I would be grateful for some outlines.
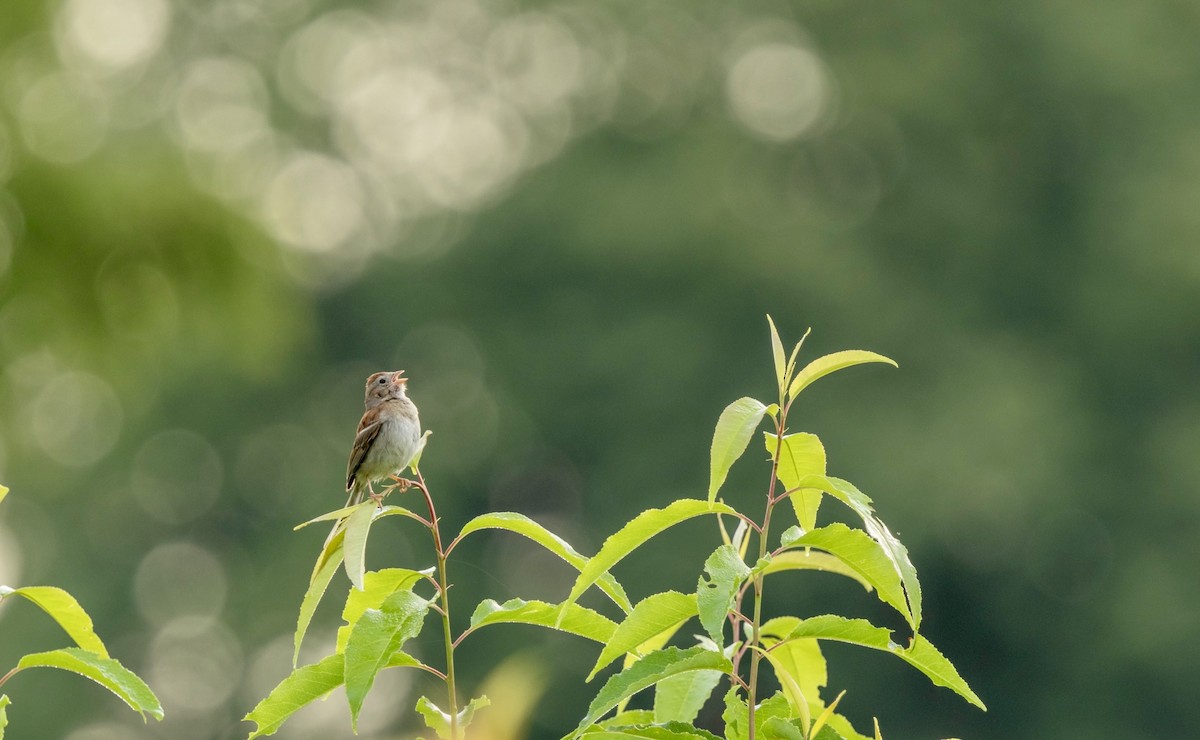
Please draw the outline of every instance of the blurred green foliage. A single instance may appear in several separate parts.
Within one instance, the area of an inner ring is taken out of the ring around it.
[[[1190,686],[1200,615],[1196,563],[1200,476],[1200,227],[1195,216],[1200,165],[1195,135],[1198,13],[1193,3],[768,2],[344,2],[308,0],[190,4],[161,0],[8,0],[0,29],[0,477],[13,488],[0,521],[0,583],[62,585],[87,605],[98,627],[159,694],[169,718],[159,726],[123,725],[122,708],[60,676],[31,676],[13,691],[12,737],[227,738],[247,730],[236,720],[287,671],[293,618],[319,541],[290,527],[341,503],[339,481],[368,372],[404,367],[432,438],[423,465],[451,523],[492,508],[538,517],[586,553],[636,511],[705,490],[710,431],[722,406],[741,395],[770,395],[765,312],[791,337],[812,325],[809,354],[866,346],[899,360],[900,372],[832,381],[795,410],[795,430],[818,432],[831,452],[829,467],[876,499],[911,550],[927,592],[924,628],[990,706],[980,715],[875,656],[833,655],[831,683],[856,686],[839,709],[858,721],[877,713],[887,737],[1183,737],[1200,733]],[[513,627],[513,641],[542,656],[555,701],[540,708],[529,735],[556,738],[579,716],[590,648]],[[497,539],[458,551],[457,599],[517,596],[486,563],[543,571],[545,592],[524,598],[562,599],[571,575],[530,548]],[[650,546],[661,567],[618,574],[633,596],[696,582],[697,541],[685,532]],[[809,579],[772,595],[791,605],[841,598],[840,612],[879,616],[856,587]],[[55,645],[52,630],[5,608],[0,661]],[[331,700],[291,737],[327,737],[346,723]],[[359,725],[365,737],[390,737],[397,710],[368,702]],[[477,682],[509,652],[481,643],[462,679]],[[373,560],[423,568],[397,536]],[[734,473],[726,495],[748,501],[760,485]],[[419,687],[389,687],[408,707]],[[337,614],[316,615],[330,642]]]

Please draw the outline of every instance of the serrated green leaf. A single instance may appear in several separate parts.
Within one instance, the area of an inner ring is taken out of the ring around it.
[[[19,661],[14,672],[34,667],[51,667],[76,673],[92,680],[108,689],[145,718],[145,713],[159,720],[163,719],[163,711],[157,697],[141,678],[115,660],[80,648],[66,648],[57,650],[27,655]]]
[[[709,698],[724,674],[718,671],[692,671],[664,679],[657,684],[654,698],[653,721],[659,724],[671,722],[692,723]]]
[[[847,481],[830,476],[808,475],[800,482],[801,486],[820,488],[850,507],[863,521],[864,529],[881,547],[886,556],[891,560],[903,584],[911,617],[910,622],[916,630],[921,622],[921,587],[915,569],[904,546],[875,514],[869,498]]]
[[[418,699],[415,709],[422,717],[429,728],[434,730],[437,735],[445,740],[450,740],[453,735],[450,720],[450,714],[442,710],[426,697],[422,696]],[[457,719],[457,728],[461,738],[462,730],[469,725],[476,711],[490,705],[490,700],[482,696],[471,700],[466,707],[459,711]]]
[[[541,525],[524,515],[511,512],[488,513],[474,518],[465,525],[457,536],[456,541],[460,541],[471,533],[486,529],[502,529],[524,536],[545,548],[579,570],[583,569],[588,562],[587,558],[577,552],[570,544]],[[631,610],[632,606],[622,587],[609,573],[605,572],[596,581],[597,587],[626,613]]]
[[[709,636],[719,645],[723,644],[723,628],[729,611],[732,607],[738,588],[751,572],[731,545],[722,545],[715,550],[705,562],[704,569],[708,577],[701,576],[697,586],[697,607],[700,620]]]
[[[636,739],[663,740],[721,740],[716,735],[683,722],[670,722],[658,724],[645,724],[616,726],[610,729],[603,728],[586,731],[583,736],[590,740],[625,740]]]
[[[6,586],[0,586],[0,602],[12,595],[21,596],[39,607],[57,622],[79,647],[108,659],[109,654],[103,642],[95,632],[92,620],[76,599],[64,590],[56,587],[38,586],[13,589]]]
[[[736,685],[731,685],[724,697],[724,708],[722,714],[724,725],[724,735],[727,740],[746,740],[749,736],[749,712],[747,702],[738,696],[738,689]]]
[[[400,649],[406,641],[420,633],[430,602],[409,591],[400,590],[394,593],[377,609],[368,609],[363,612],[351,632],[344,651],[346,693],[351,712],[352,726],[356,728],[357,718],[363,703],[379,671],[385,667],[391,655]]]
[[[801,479],[811,474],[826,475],[827,453],[817,435],[806,433],[797,433],[786,435],[780,440],[775,434],[764,433],[765,448],[773,460],[778,447],[779,457],[776,474],[785,489],[791,491],[797,487]],[[807,531],[814,528],[822,494],[818,488],[796,489],[788,497],[795,511],[801,529]]]
[[[0,695],[0,740],[3,740],[4,735],[4,731],[8,723],[6,708],[11,702],[7,695]],[[7,489],[3,489],[0,485],[0,498],[2,498]]]
[[[825,729],[822,733],[829,731],[836,731],[835,735],[829,738],[829,740],[873,740],[869,737],[858,733],[848,719],[841,715],[836,713],[830,716]],[[818,738],[815,740],[825,740],[825,738]]]
[[[472,631],[483,626],[500,623],[521,623],[541,626],[566,632],[594,640],[603,644],[608,642],[617,628],[617,624],[593,610],[572,603],[565,607],[540,601],[527,601],[520,599],[513,599],[501,604],[489,599],[480,603],[471,617],[470,627]],[[565,614],[560,613],[565,608]]]
[[[570,736],[575,737],[626,698],[669,677],[692,671],[703,670],[714,670],[728,674],[733,670],[729,660],[720,654],[698,647],[683,649],[669,647],[645,657],[623,671],[610,677],[590,704],[586,715]]]
[[[588,682],[602,669],[621,655],[635,651],[648,640],[668,630],[674,631],[681,624],[697,614],[697,602],[695,594],[682,594],[672,590],[652,595],[637,604],[623,622],[619,624],[602,651],[587,678]]]
[[[573,603],[600,577],[631,552],[655,535],[674,525],[703,514],[738,514],[735,510],[722,503],[688,499],[681,499],[673,502],[663,509],[649,509],[639,514],[616,533],[606,539],[598,553],[590,559],[581,571],[565,603]]]
[[[786,639],[810,637],[845,642],[875,649],[893,654],[912,665],[923,673],[936,685],[951,689],[971,703],[986,711],[986,707],[961,677],[950,662],[924,637],[917,634],[908,648],[903,648],[892,641],[890,631],[884,628],[877,627],[862,619],[848,619],[834,615],[824,615],[801,620],[789,634]]]
[[[767,718],[762,724],[760,735],[763,740],[805,740],[803,731],[794,722],[780,717],[775,716]]]
[[[744,453],[755,430],[761,422],[767,408],[764,404],[750,397],[743,397],[730,404],[722,411],[715,428],[710,453],[710,483],[708,493],[708,501],[714,501],[718,490],[724,482],[732,465]]]
[[[332,691],[344,682],[344,661],[342,656],[334,654],[317,663],[304,666],[295,670],[275,687],[243,720],[256,723],[257,727],[249,736],[248,740],[256,737],[273,735],[288,718],[302,707]]]
[[[846,350],[837,352],[815,359],[806,366],[796,375],[788,389],[788,398],[794,398],[809,385],[819,379],[838,370],[865,363],[883,363],[898,367],[897,363],[889,358],[873,352],[861,350]]]
[[[880,600],[896,609],[915,628],[915,622],[909,608],[901,581],[899,569],[877,541],[861,530],[851,529],[840,522],[809,532],[793,542],[792,547],[809,547],[819,549],[835,556],[860,576],[860,581],[864,581],[874,588]]]
[[[394,594],[399,591],[412,591],[414,586],[424,577],[421,572],[402,568],[391,568],[378,571],[369,571],[364,574],[364,586],[362,590],[350,587],[341,617],[345,622],[337,631],[336,652],[342,653],[353,629],[362,615],[369,609],[379,609]]]
[[[366,568],[365,563],[366,547],[370,529],[375,517],[377,505],[374,501],[369,500],[360,504],[346,519],[344,549],[344,564],[347,575],[354,586],[360,590],[364,588],[363,579]]]
[[[315,612],[343,558],[343,547],[345,532],[342,530],[334,533],[327,541],[315,564],[311,578],[300,608],[294,639],[293,668],[297,665],[302,643]]]
[[[822,552],[808,550],[806,551],[786,551],[773,556],[762,572],[765,575],[791,570],[813,570],[817,571],[835,573],[851,578],[863,586],[865,590],[872,591],[872,586],[859,573],[836,557]]]

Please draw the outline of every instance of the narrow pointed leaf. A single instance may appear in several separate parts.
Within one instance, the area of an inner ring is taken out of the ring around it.
[[[796,433],[784,436],[782,440],[772,433],[764,433],[765,446],[768,453],[774,459],[778,447],[779,457],[776,474],[786,491],[796,489],[802,479],[809,475],[825,475],[827,462],[826,452],[819,438],[815,435],[807,433]],[[816,488],[794,490],[789,496],[801,528],[806,531],[815,528],[818,509],[821,502],[822,491]]]
[[[91,618],[77,601],[67,592],[61,588],[41,586],[12,589],[5,586],[0,586],[0,602],[12,595],[21,596],[39,607],[55,620],[79,647],[107,658],[109,654],[103,642],[95,632]]]
[[[863,586],[865,590],[872,591],[872,586],[863,576],[836,557],[826,553],[809,550],[810,551],[786,551],[773,556],[768,564],[762,571],[764,575],[791,570],[811,570],[835,573],[851,578]]]
[[[593,610],[574,604],[568,605],[564,614],[559,614],[562,608],[558,605],[539,601],[525,601],[521,599],[513,599],[501,604],[489,599],[480,603],[471,617],[470,625],[472,630],[491,624],[506,623],[521,623],[542,626],[578,635],[604,644],[608,642],[617,628],[617,624]]]
[[[815,359],[806,366],[796,375],[788,389],[788,398],[794,398],[809,385],[819,379],[838,370],[865,363],[883,363],[898,367],[897,363],[889,358],[873,352],[862,350],[846,350],[837,352]]]
[[[701,575],[697,588],[697,607],[700,620],[709,636],[719,645],[723,643],[723,628],[729,611],[732,607],[738,588],[750,574],[750,569],[741,559],[731,545],[722,545],[706,560],[704,568],[707,578]]]
[[[586,731],[583,736],[590,740],[638,740],[642,739],[657,740],[721,740],[718,736],[683,722],[675,722],[614,726],[609,729],[598,729]]]
[[[604,574],[622,559],[653,536],[674,525],[703,514],[738,514],[735,510],[723,503],[681,498],[662,509],[650,509],[641,513],[605,541],[597,555],[590,559],[580,573],[567,600],[568,603],[573,602]]]
[[[300,608],[294,638],[293,669],[297,664],[302,643],[315,612],[343,558],[343,547],[345,530],[335,533],[324,548],[315,565],[314,570]]]
[[[802,720],[804,727],[810,726],[811,722],[809,703],[796,677],[791,672],[788,665],[773,654],[774,651],[763,651],[759,649],[762,655],[772,666],[794,716],[798,716]],[[761,720],[756,715],[756,723]]]
[[[362,504],[357,504],[328,512],[301,523],[293,527],[293,531],[298,531],[313,524],[328,521],[340,521],[359,508]]]
[[[809,734],[814,737],[817,737],[832,715],[846,692],[843,690],[825,709],[814,721],[812,725],[809,729]]]
[[[80,648],[66,648],[46,652],[26,655],[18,662],[16,671],[34,667],[51,667],[73,672],[86,677],[103,686],[120,698],[131,708],[144,717],[146,713],[160,721],[163,717],[163,711],[158,699],[144,681],[117,661]]]
[[[525,536],[567,562],[578,570],[582,570],[588,562],[588,558],[578,553],[570,544],[541,525],[521,514],[509,512],[483,514],[473,519],[464,526],[456,539],[460,540],[472,533],[486,529],[501,529]],[[609,573],[605,572],[596,581],[598,588],[612,599],[624,612],[628,613],[632,606],[622,587]]]
[[[784,389],[790,380],[786,375],[787,365],[784,353],[784,349],[774,322],[769,313],[767,317],[770,330],[770,338],[773,358],[777,381],[777,386],[781,394]]]
[[[367,501],[358,505],[356,510],[347,517],[345,529],[344,554],[344,560],[345,570],[351,582],[360,590],[364,588],[363,577],[366,569],[365,564],[366,547],[370,528],[375,516],[377,506],[374,501]]]
[[[693,594],[682,594],[672,590],[652,595],[637,604],[623,622],[619,624],[602,651],[587,678],[588,682],[602,669],[621,655],[635,651],[648,640],[668,630],[674,631],[681,624],[697,614],[697,597]]]
[[[317,663],[304,666],[295,670],[279,684],[245,716],[243,721],[255,722],[257,726],[247,740],[257,737],[273,735],[289,717],[304,706],[326,695],[343,683],[344,662],[342,656],[334,654]]]
[[[669,677],[692,671],[703,670],[714,670],[728,674],[733,669],[730,661],[720,654],[698,647],[683,649],[669,647],[645,657],[620,673],[611,676],[592,701],[584,718],[570,736],[576,737],[624,699]]]
[[[917,635],[908,648],[904,648],[892,641],[890,631],[884,628],[877,627],[862,619],[848,619],[834,615],[824,615],[801,620],[788,636],[788,639],[807,637],[845,642],[892,653],[924,673],[934,684],[951,689],[968,701],[982,709],[987,709],[957,672],[951,663],[924,637]]]
[[[709,698],[724,674],[719,671],[692,671],[667,678],[659,682],[655,689],[654,704],[654,723],[682,722],[691,723]]]
[[[411,592],[402,590],[395,593],[384,602],[380,609],[367,609],[359,618],[350,635],[344,652],[346,693],[351,712],[352,726],[356,726],[357,718],[363,703],[379,671],[386,666],[391,655],[402,647],[405,642],[420,633],[430,603]]]
[[[750,397],[743,397],[728,405],[722,412],[716,425],[710,451],[710,483],[707,497],[710,502],[715,500],[717,492],[725,480],[732,465],[744,453],[755,430],[761,422],[767,408],[764,404]]]
[[[907,603],[898,568],[885,551],[880,543],[861,530],[852,529],[841,523],[836,523],[825,527],[813,530],[792,543],[791,547],[809,547],[822,550],[835,556],[873,587],[881,601],[893,607],[915,628],[914,620]]]
[[[377,571],[369,571],[364,574],[364,590],[350,588],[341,616],[345,623],[338,629],[336,647],[336,652],[343,653],[353,629],[362,615],[369,609],[379,609],[393,595],[399,591],[412,591],[414,586],[423,578],[422,572],[399,568],[393,568]]]
[[[312,623],[312,615],[317,613],[317,607],[329,586],[330,580],[334,579],[334,574],[342,563],[342,538],[345,534],[338,534],[335,551],[319,560],[311,581],[300,605],[300,614],[296,620],[296,633],[293,639],[292,665],[293,669],[300,660],[300,645],[304,643],[304,637]]]
[[[877,542],[896,568],[904,587],[911,617],[910,623],[917,629],[921,620],[921,589],[917,575],[906,548],[874,513],[870,498],[847,481],[833,477],[810,475],[801,480],[801,486],[820,488],[850,507],[862,519],[866,532]]]

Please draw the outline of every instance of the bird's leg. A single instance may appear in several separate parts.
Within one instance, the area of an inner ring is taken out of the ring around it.
[[[387,492],[386,489],[383,494],[374,493],[373,486],[370,481],[367,482],[368,492],[368,498],[374,502],[378,508],[383,508],[383,499]]]

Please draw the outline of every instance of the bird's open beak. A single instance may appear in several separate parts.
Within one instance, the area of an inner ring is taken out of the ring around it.
[[[408,379],[402,375],[404,371],[396,371],[392,376],[392,384],[402,385],[406,384]]]

